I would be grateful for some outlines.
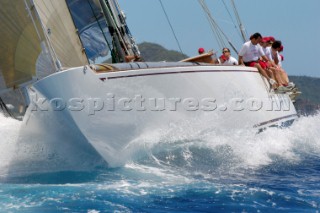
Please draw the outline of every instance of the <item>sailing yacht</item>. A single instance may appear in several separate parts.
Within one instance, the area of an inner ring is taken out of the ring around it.
[[[273,93],[268,83],[255,68],[239,66],[223,66],[205,63],[207,55],[193,57],[180,62],[140,62],[140,52],[126,24],[125,17],[116,0],[2,0],[0,19],[1,54],[0,59],[0,95],[13,91],[20,91],[26,109],[23,113],[23,123],[20,134],[27,142],[21,146],[29,146],[30,153],[41,152],[50,159],[59,152],[66,154],[77,151],[79,159],[97,154],[111,166],[116,166],[122,163],[123,157],[142,142],[148,143],[150,133],[159,133],[174,126],[199,125],[205,121],[210,121],[214,127],[226,130],[241,128],[253,128],[260,129],[275,125],[280,126],[297,118],[297,113],[288,95]]]

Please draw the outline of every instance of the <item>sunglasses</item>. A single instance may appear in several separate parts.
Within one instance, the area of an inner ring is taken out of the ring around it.
[[[221,53],[226,53],[230,51],[224,51]]]

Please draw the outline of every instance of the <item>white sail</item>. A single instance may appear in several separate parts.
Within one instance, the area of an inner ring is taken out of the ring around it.
[[[10,88],[14,88],[24,83],[32,80],[32,78],[36,73],[36,65],[38,57],[41,52],[41,48],[40,44],[42,39],[44,38],[42,33],[36,29],[41,26],[35,18],[36,16],[34,11],[28,9],[32,7],[29,2],[21,0],[2,0],[0,10],[0,41],[1,39],[0,48],[1,53],[0,56],[0,91]]]
[[[48,40],[51,46],[55,60],[58,60],[62,67],[73,67],[88,64],[88,61],[79,38],[77,30],[74,24],[67,5],[65,0],[34,0],[35,7],[38,13]]]
[[[0,60],[0,89],[1,93],[11,88],[15,89],[20,86],[35,79],[39,79],[51,74],[53,72],[62,67],[72,67],[86,65],[88,61],[79,38],[76,27],[75,27],[65,0],[37,0],[33,1],[27,0],[2,0],[0,11],[0,40],[5,42],[0,42],[0,49],[1,53]]]

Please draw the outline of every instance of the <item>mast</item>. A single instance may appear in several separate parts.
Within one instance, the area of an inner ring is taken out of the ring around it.
[[[127,26],[125,19],[126,19],[124,13],[120,9],[118,2],[115,0],[99,0],[105,18],[109,28],[109,30],[112,36],[113,40],[114,47],[113,51],[113,55],[115,62],[126,62],[128,56],[140,57],[140,53],[136,44]]]
[[[129,55],[133,55],[132,54],[138,57],[140,56],[140,52],[130,31],[127,25],[126,21],[126,17],[124,13],[120,8],[119,4],[117,0],[108,0],[109,4],[117,27],[119,30],[120,35],[126,47],[127,52]]]
[[[126,46],[123,43],[121,46],[120,39],[120,34],[117,28],[111,15],[111,12],[105,0],[99,0],[100,3],[103,11],[104,16],[109,26],[109,32],[111,33],[113,40],[114,47],[112,51],[113,53],[113,60],[117,62],[124,62],[125,60],[125,53],[124,51]]]

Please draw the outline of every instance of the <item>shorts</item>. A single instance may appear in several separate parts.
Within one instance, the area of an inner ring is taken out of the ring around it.
[[[243,63],[245,64],[245,65],[250,67],[254,67],[256,63],[259,63],[262,68],[265,69],[269,68],[268,62],[263,61],[259,60],[257,61],[252,61]]]

